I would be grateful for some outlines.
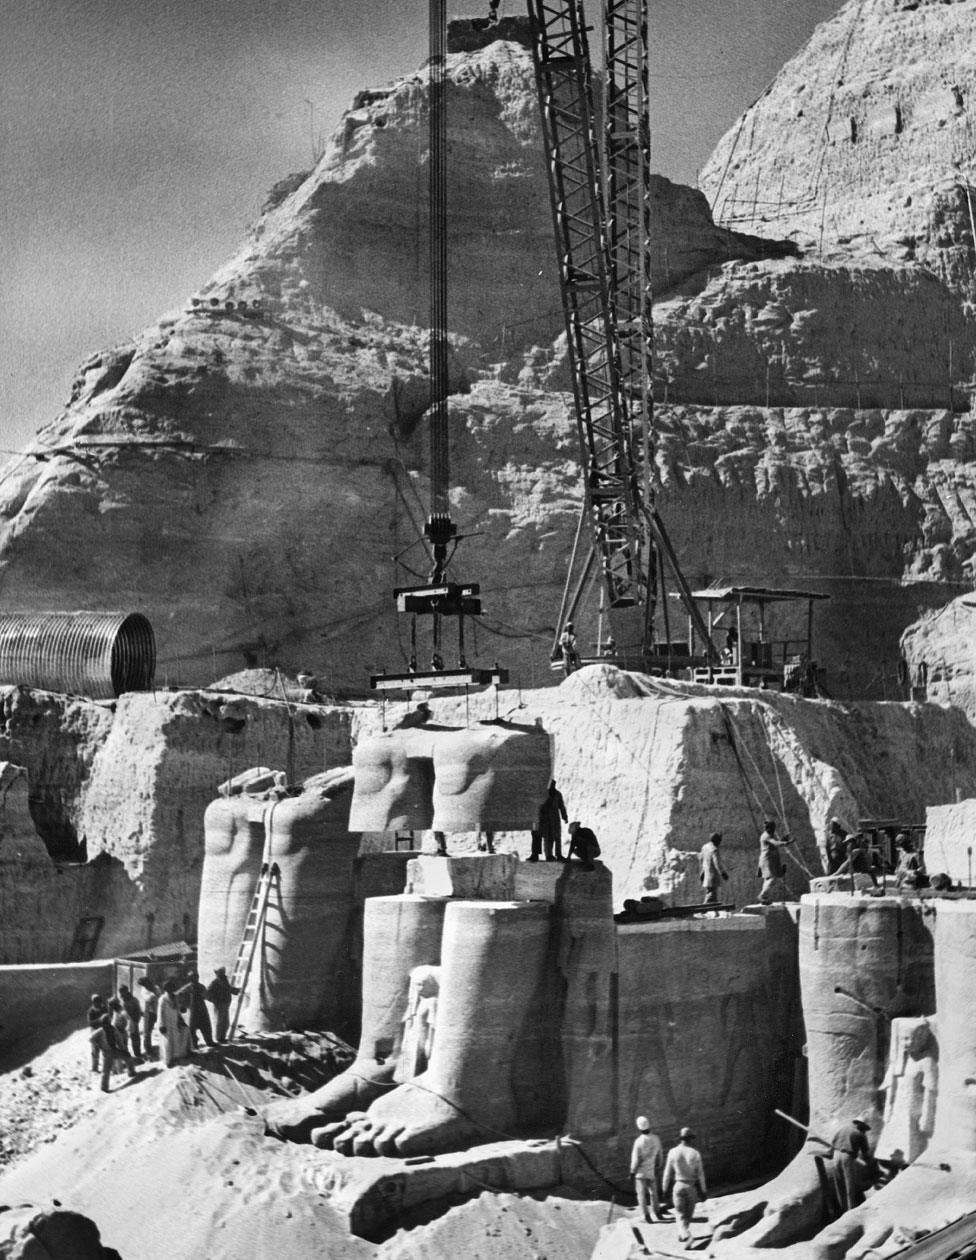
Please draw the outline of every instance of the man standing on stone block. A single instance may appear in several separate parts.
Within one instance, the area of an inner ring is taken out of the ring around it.
[[[636,1123],[639,1134],[633,1145],[631,1157],[631,1174],[634,1179],[638,1208],[642,1211],[644,1219],[648,1224],[661,1219],[658,1189],[658,1179],[663,1161],[663,1148],[658,1136],[650,1132],[650,1123],[646,1116],[637,1116]]]
[[[691,1241],[691,1224],[697,1203],[706,1199],[706,1187],[701,1156],[692,1144],[696,1137],[690,1128],[683,1127],[680,1132],[680,1143],[668,1152],[663,1179],[663,1191],[666,1196],[671,1190],[676,1215],[679,1225],[678,1241],[685,1242]]]
[[[720,900],[719,892],[722,881],[729,881],[729,875],[721,861],[719,850],[722,840],[722,834],[717,832],[712,834],[699,853],[700,867],[700,878],[704,892],[704,904],[717,905]]]
[[[782,840],[775,837],[776,821],[771,819],[765,821],[764,830],[759,837],[760,853],[758,875],[763,881],[759,897],[760,904],[768,905],[775,901],[782,901],[786,899],[786,891],[782,882],[785,873],[785,869],[780,850],[792,842],[788,834]]]
[[[547,861],[564,861],[561,848],[561,821],[568,822],[568,816],[564,800],[553,778],[550,782],[547,796],[538,809],[537,829],[532,831],[532,845],[529,861],[537,861],[543,848]]]

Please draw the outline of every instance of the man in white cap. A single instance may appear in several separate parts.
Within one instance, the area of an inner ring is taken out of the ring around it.
[[[639,1132],[633,1145],[631,1159],[631,1173],[634,1178],[638,1207],[643,1213],[644,1220],[648,1223],[661,1219],[658,1189],[658,1179],[663,1158],[663,1149],[659,1137],[650,1131],[650,1122],[646,1116],[638,1116],[635,1123]]]
[[[697,1203],[706,1198],[706,1187],[701,1156],[692,1144],[696,1137],[690,1128],[684,1126],[680,1132],[680,1143],[668,1152],[664,1171],[663,1188],[665,1195],[673,1190],[673,1202],[679,1225],[678,1241],[685,1242],[691,1241],[691,1224]]]

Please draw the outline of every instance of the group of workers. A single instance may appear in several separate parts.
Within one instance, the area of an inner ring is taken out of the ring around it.
[[[690,1127],[681,1128],[679,1141],[665,1156],[660,1138],[653,1133],[647,1116],[637,1116],[638,1135],[632,1146],[630,1168],[639,1211],[647,1224],[665,1220],[662,1203],[670,1194],[679,1231],[678,1240],[687,1243],[692,1240],[691,1229],[695,1208],[708,1196],[702,1158],[695,1144],[697,1139]],[[835,1219],[863,1203],[865,1186],[877,1182],[881,1176],[880,1162],[885,1164],[887,1175],[893,1175],[901,1166],[874,1158],[867,1136],[871,1124],[859,1115],[838,1125],[827,1142],[819,1138],[812,1139],[825,1149],[815,1155],[828,1216]]]
[[[107,1000],[101,994],[93,993],[87,1015],[90,1032],[91,1070],[101,1074],[100,1089],[109,1093],[112,1071],[124,1069],[129,1077],[135,1076],[136,1065],[159,1059],[159,1048],[154,1044],[153,1035],[157,1029],[162,1041],[163,1062],[168,1067],[186,1061],[201,1039],[208,1048],[226,1040],[229,1027],[229,1013],[235,991],[222,967],[217,969],[210,985],[203,986],[196,971],[191,971],[182,986],[174,979],[167,979],[160,989],[146,977],[140,978],[136,985],[141,991],[141,1000],[125,985],[120,985],[117,994]],[[214,1008],[214,1025],[207,1007],[208,1003]]]
[[[768,905],[775,901],[785,900],[787,895],[783,881],[785,871],[781,850],[794,842],[788,834],[781,838],[776,835],[776,820],[767,819],[759,839],[759,853],[758,876],[762,882],[759,897],[760,904]],[[703,905],[719,905],[721,884],[729,880],[729,875],[722,862],[720,854],[722,834],[714,831],[699,853],[700,879],[703,889]]]
[[[923,857],[907,832],[901,831],[893,836],[897,857],[893,867],[880,850],[871,846],[867,835],[857,831],[848,833],[838,818],[830,818],[823,841],[819,847],[823,874],[833,876],[849,875],[855,888],[877,886],[879,874],[892,875],[897,888],[910,889],[928,887],[929,881]]]
[[[553,778],[550,782],[547,796],[539,806],[536,826],[531,833],[532,841],[529,862],[537,862],[543,852],[547,861],[563,862],[572,859],[579,860],[585,869],[592,870],[601,852],[601,848],[594,832],[578,820],[568,821],[570,843],[565,858],[562,852],[561,822],[569,820],[564,800]]]
[[[894,838],[898,853],[894,867],[885,862],[881,854],[869,845],[867,836],[859,832],[847,833],[837,818],[831,818],[820,851],[823,872],[827,875],[850,876],[854,889],[877,887],[879,874],[891,874],[897,888],[912,889],[930,886],[922,855],[907,832],[898,832]],[[777,837],[775,820],[767,819],[759,839],[758,878],[762,881],[758,901],[766,905],[787,899],[788,894],[783,881],[785,874],[783,850],[795,841],[788,835]],[[703,890],[703,905],[719,905],[722,884],[730,878],[721,858],[722,834],[714,831],[699,852],[700,880]]]
[[[679,1229],[678,1240],[687,1243],[692,1240],[691,1225],[696,1207],[707,1195],[702,1157],[695,1145],[695,1135],[689,1127],[681,1127],[678,1143],[665,1156],[660,1138],[652,1132],[647,1116],[638,1116],[635,1121],[639,1133],[632,1146],[630,1170],[633,1177],[638,1209],[647,1223],[664,1220],[662,1201],[670,1195]]]

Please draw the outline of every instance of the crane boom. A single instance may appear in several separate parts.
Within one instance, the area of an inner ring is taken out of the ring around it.
[[[644,660],[651,656],[660,559],[667,559],[689,616],[710,655],[715,651],[683,575],[652,497],[651,302],[649,238],[649,154],[646,0],[604,0],[605,65],[603,107],[603,153],[598,142],[593,73],[582,0],[528,0],[536,81],[547,166],[576,415],[585,480],[585,507],[610,609],[637,608],[643,613],[635,644]],[[571,618],[587,584],[581,579],[574,599],[565,603],[556,637]]]

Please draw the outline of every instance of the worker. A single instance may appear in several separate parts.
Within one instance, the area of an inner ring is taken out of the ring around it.
[[[763,881],[759,897],[760,904],[769,905],[775,900],[782,901],[786,899],[786,891],[782,883],[785,869],[780,851],[792,842],[788,834],[781,839],[776,837],[776,821],[768,818],[764,824],[764,830],[759,837],[760,853],[758,875]]]
[[[556,786],[556,781],[552,779],[545,799],[539,807],[537,819],[537,828],[531,832],[532,844],[529,861],[538,861],[540,854],[544,849],[546,861],[564,861],[561,846],[561,821],[569,821],[564,799]]]
[[[595,834],[590,828],[582,826],[579,820],[575,820],[569,823],[569,831],[571,839],[567,858],[577,857],[585,870],[595,870],[595,859],[600,856],[601,850]]]
[[[128,1032],[133,1057],[137,1060],[142,1059],[142,1050],[140,1038],[143,1010],[139,1001],[126,985],[119,985],[118,996],[128,1020]]]
[[[835,874],[843,862],[846,854],[846,843],[848,834],[838,819],[834,817],[829,820],[826,831],[824,841],[820,848],[820,852],[822,868],[825,875]]]
[[[190,1051],[189,1029],[180,1009],[175,979],[168,979],[163,985],[163,992],[160,998],[158,1008],[160,1032],[164,1040],[164,1061],[167,1068],[186,1060]]]
[[[99,1018],[90,1035],[93,1065],[101,1059],[101,1075],[100,1088],[102,1092],[109,1092],[109,1085],[115,1057],[114,1052],[115,1040],[112,1027],[111,1015],[106,1010]]]
[[[188,976],[188,982],[177,992],[181,1008],[188,1016],[188,1020],[191,1049],[196,1049],[198,1042],[198,1034],[202,1036],[204,1042],[209,1048],[214,1045],[211,1023],[205,1000],[206,990],[200,982],[197,971],[191,971]]]
[[[680,1132],[680,1142],[668,1152],[664,1170],[663,1189],[665,1195],[671,1192],[679,1227],[678,1240],[683,1243],[691,1240],[691,1224],[697,1203],[707,1197],[706,1186],[701,1155],[694,1146],[695,1136],[691,1128],[683,1127]]]
[[[650,1131],[650,1122],[646,1116],[638,1116],[635,1123],[639,1132],[632,1148],[630,1170],[634,1180],[638,1207],[647,1223],[661,1220],[658,1180],[663,1162],[663,1148],[659,1137]]]
[[[433,835],[436,844],[435,855],[439,856],[448,857],[448,852],[446,842],[446,834],[442,831],[434,830]]]
[[[878,882],[873,866],[873,861],[867,846],[866,837],[857,831],[848,836],[846,844],[846,857],[836,871],[836,875],[850,874],[852,889],[864,889],[876,887]]]
[[[218,1043],[226,1042],[229,1025],[229,1014],[234,994],[238,991],[232,987],[226,973],[226,968],[220,967],[215,970],[215,977],[206,988],[206,998],[214,1008],[215,1018],[215,1038]]]
[[[91,1071],[99,1071],[101,1053],[101,1042],[94,1039],[94,1033],[99,1029],[102,1017],[107,1009],[104,997],[95,992],[91,997],[90,1005],[87,1014],[87,1018],[89,1029],[92,1035],[91,1048]]]
[[[739,640],[737,628],[734,626],[730,626],[726,635],[725,647],[722,653],[723,662],[727,664],[734,665],[738,663],[739,649]]]
[[[714,831],[699,853],[700,869],[700,880],[704,890],[704,904],[718,904],[721,882],[729,880],[729,875],[720,858],[719,850],[722,840],[722,834]]]
[[[840,1216],[864,1202],[863,1181],[865,1172],[872,1182],[878,1179],[879,1174],[878,1167],[871,1152],[866,1134],[870,1131],[870,1125],[863,1117],[857,1116],[852,1120],[841,1123],[830,1137],[833,1154],[831,1170],[831,1182]]]
[[[573,621],[568,621],[559,639],[559,647],[562,653],[564,672],[566,677],[580,666],[580,660]]]
[[[925,887],[928,883],[922,854],[915,851],[914,845],[907,833],[901,832],[896,837],[896,842],[899,852],[894,874],[896,887],[910,889]]]
[[[102,1016],[101,1027],[106,1031],[111,1050],[112,1070],[116,1070],[116,1065],[125,1066],[128,1076],[132,1078],[135,1074],[135,1061],[129,1052],[127,1038],[129,1027],[129,1020],[118,998],[111,998],[109,1002],[106,1014]],[[105,1078],[103,1069],[103,1084]]]
[[[153,1061],[157,1056],[152,1037],[157,1021],[159,996],[155,985],[144,975],[136,982],[143,991],[142,999],[143,1015],[143,1049],[145,1060]]]

